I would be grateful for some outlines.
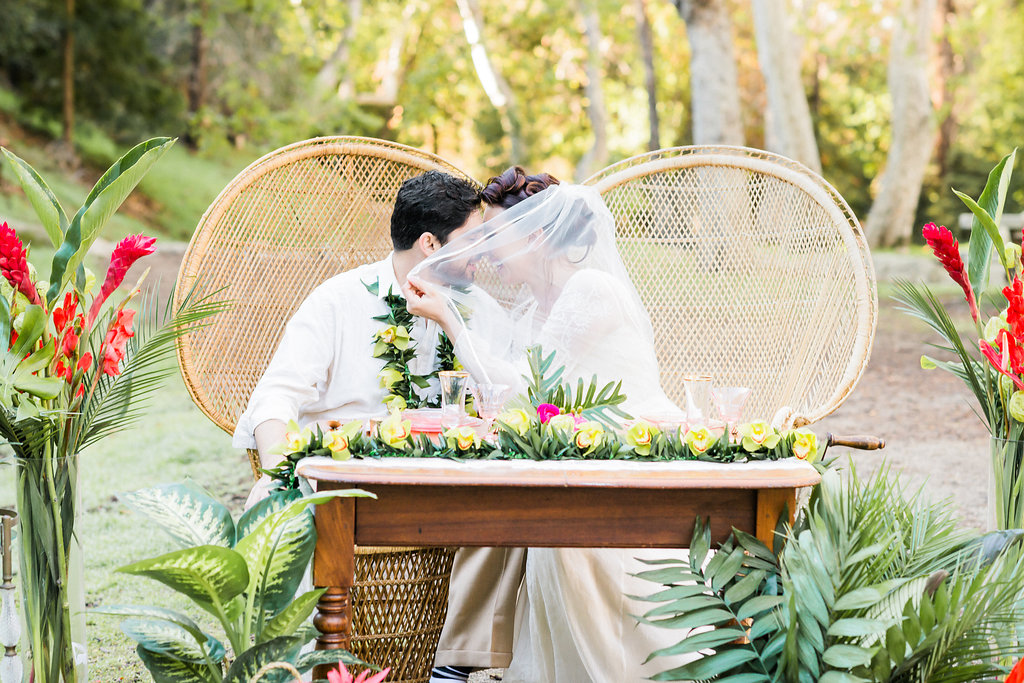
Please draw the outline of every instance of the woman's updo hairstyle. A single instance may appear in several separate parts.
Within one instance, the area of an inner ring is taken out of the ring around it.
[[[497,176],[489,179],[481,194],[481,198],[486,205],[508,209],[553,185],[561,184],[558,179],[546,172],[528,176],[521,166],[512,166]],[[588,250],[596,242],[596,234],[590,223],[593,217],[589,209],[584,206],[574,228],[568,233],[559,235],[552,246],[561,252],[572,247],[583,247]]]
[[[547,173],[542,173],[528,176],[521,166],[513,166],[497,176],[489,179],[481,194],[483,200],[487,205],[508,209],[529,197],[553,185],[559,184],[559,180]]]

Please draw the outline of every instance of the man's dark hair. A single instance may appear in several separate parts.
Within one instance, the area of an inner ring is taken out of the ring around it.
[[[428,232],[436,236],[442,244],[446,243],[451,232],[463,225],[472,212],[478,208],[481,202],[479,191],[466,181],[438,171],[429,171],[405,181],[399,189],[391,219],[391,235],[394,248],[400,250],[410,249],[422,234]]]

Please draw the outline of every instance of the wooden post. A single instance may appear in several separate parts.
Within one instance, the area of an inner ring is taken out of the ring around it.
[[[788,510],[789,522],[793,521],[796,505],[796,488],[767,488],[757,490],[756,530],[754,535],[770,549],[773,548],[776,527],[785,510]]]
[[[352,620],[350,591],[354,581],[355,568],[354,555],[355,498],[338,498],[316,507],[315,522],[318,538],[313,564],[314,585],[327,587],[327,591],[320,597],[313,623],[321,634],[317,639],[316,648],[321,650],[350,649]],[[314,679],[325,679],[331,666],[323,665],[314,668]]]

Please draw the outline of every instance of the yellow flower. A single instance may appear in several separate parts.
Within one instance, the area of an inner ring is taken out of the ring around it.
[[[390,412],[405,410],[407,405],[405,399],[398,395],[389,395],[382,401],[387,407]]]
[[[983,338],[991,344],[995,344],[998,332],[1003,329],[1009,330],[1010,327],[1007,321],[1007,311],[1004,310],[1000,315],[991,317],[986,323],[983,330]]]
[[[815,433],[805,428],[793,430],[790,434],[793,439],[792,447],[793,453],[798,459],[812,459],[817,453],[818,448],[817,437]]]
[[[349,437],[344,433],[343,429],[330,430],[324,435],[323,446],[331,451],[331,456],[336,460],[348,460],[351,456],[349,449]]]
[[[781,436],[771,425],[764,421],[757,421],[740,425],[738,429],[741,439],[742,448],[749,452],[754,452],[762,448],[770,450],[776,446],[781,438]]]
[[[574,438],[575,445],[580,449],[589,453],[600,446],[603,440],[604,428],[600,423],[589,421],[581,424]],[[555,418],[551,418],[553,423]]]
[[[1019,422],[1024,422],[1024,391],[1015,391],[1010,398],[1008,402],[1008,411],[1011,417]]]
[[[379,357],[386,352],[388,346],[393,346],[397,349],[404,350],[408,347],[410,340],[409,332],[404,326],[396,325],[391,325],[377,332],[376,335],[377,341],[374,347],[373,353],[374,357]]]
[[[457,426],[449,429],[443,434],[446,439],[449,447],[464,451],[480,445],[480,439],[475,430],[467,426]]]
[[[698,456],[704,453],[712,447],[716,440],[713,434],[704,425],[690,430],[686,434],[684,439],[693,455]]]
[[[497,417],[496,421],[522,436],[525,435],[530,428],[531,422],[529,415],[525,410],[519,409],[511,409],[504,412]]]
[[[380,423],[378,427],[378,433],[381,440],[388,445],[394,448],[404,448],[410,444],[411,428],[411,420],[403,420],[401,411],[396,410],[392,410],[391,414]]]
[[[403,378],[402,372],[392,367],[385,367],[378,375],[380,382],[380,386],[385,389],[391,389],[396,384],[400,382]]]
[[[568,433],[572,433],[576,426],[575,416],[568,413],[556,415],[547,420],[549,427],[553,429]]]
[[[658,430],[647,422],[641,420],[636,422],[625,431],[625,439],[627,444],[633,447],[634,451],[640,455],[647,455],[650,453],[653,437],[658,434]]]

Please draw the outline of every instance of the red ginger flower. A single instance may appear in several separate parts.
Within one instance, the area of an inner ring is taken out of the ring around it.
[[[139,258],[151,254],[155,251],[155,238],[148,237],[141,235],[128,235],[116,245],[113,251],[104,281],[99,294],[94,301],[89,311],[88,326],[90,327],[98,315],[102,305],[110,295],[123,281],[129,269]]]
[[[964,291],[972,317],[976,323],[979,319],[979,313],[976,299],[967,274],[966,267],[961,257],[957,240],[953,238],[952,233],[944,226],[937,226],[933,223],[927,223],[922,230],[922,234],[935,255],[949,275]]]
[[[1024,339],[1024,285],[1019,277],[1015,277],[1012,283],[1003,289],[1003,293],[1008,302],[1007,313],[1007,322],[1010,327],[1010,334],[1019,341]]]
[[[25,250],[21,241],[13,229],[5,222],[0,225],[0,272],[13,288],[21,293],[33,304],[42,305],[41,301],[29,274]]]
[[[103,345],[102,372],[107,375],[116,376],[120,375],[121,371],[119,364],[125,357],[125,346],[128,340],[135,335],[131,327],[136,311],[129,309],[122,309],[117,312],[117,317],[108,332]]]

